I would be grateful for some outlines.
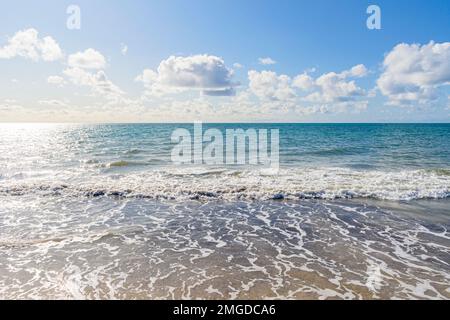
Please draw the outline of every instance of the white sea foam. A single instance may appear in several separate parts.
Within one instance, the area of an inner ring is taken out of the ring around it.
[[[115,299],[196,299],[200,298],[251,299],[257,298],[318,299],[336,298],[345,299],[378,298],[415,299],[448,299],[449,268],[448,229],[440,230],[444,226],[409,218],[357,201],[319,201],[311,200],[277,203],[273,202],[221,201],[204,204],[196,201],[180,202],[166,202],[129,199],[118,201],[106,197],[93,199],[68,198],[61,201],[30,196],[24,203],[20,197],[10,197],[4,201],[9,207],[0,207],[0,229],[3,238],[0,243],[0,298]],[[6,211],[14,219],[7,219]]]
[[[138,172],[104,174],[79,172],[61,172],[55,175],[39,175],[23,176],[19,179],[15,176],[5,177],[0,183],[0,193],[18,195],[35,192],[44,194],[102,196],[106,195],[114,196],[178,199],[223,199],[227,200],[246,199],[252,200],[283,199],[302,199],[306,198],[323,199],[348,198],[368,198],[390,200],[437,199],[450,197],[450,176],[447,170],[364,171],[341,168],[284,168],[275,174],[264,169],[258,170],[234,170],[219,168],[183,168],[172,167]]]

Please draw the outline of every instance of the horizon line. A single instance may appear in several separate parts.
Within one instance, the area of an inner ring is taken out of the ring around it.
[[[0,121],[0,125],[11,124],[52,124],[64,124],[71,125],[69,124],[96,125],[105,125],[109,124],[114,125],[132,125],[159,124],[192,124],[200,122],[204,124],[450,124],[450,121],[446,122],[380,122],[315,122],[272,122],[268,121],[260,122],[243,121],[237,122],[220,122],[200,121],[178,122],[124,122],[40,122],[42,121],[36,122],[25,121],[23,122],[4,122]]]

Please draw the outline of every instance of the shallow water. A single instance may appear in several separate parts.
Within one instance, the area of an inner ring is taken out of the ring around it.
[[[419,202],[414,213],[408,209],[411,204],[394,203],[377,201],[368,203],[352,200],[325,200],[234,202],[227,201],[199,202],[163,202],[146,199],[126,199],[102,197],[88,199],[44,197],[11,197],[2,200],[0,212],[0,298],[114,299],[215,298],[254,299],[264,298],[315,299],[360,299],[383,298],[450,299],[450,240],[448,211]],[[441,207],[448,208],[449,200],[439,200]],[[432,214],[435,219],[423,219]]]

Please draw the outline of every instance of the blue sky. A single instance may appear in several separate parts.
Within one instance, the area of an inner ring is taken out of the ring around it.
[[[91,1],[44,1],[16,1],[1,4],[0,21],[0,121],[67,121],[84,122],[191,121],[196,119],[207,121],[392,122],[450,122],[450,61],[450,2],[446,0],[416,1],[331,1]],[[30,30],[37,32],[37,40],[28,44],[42,49],[40,44],[47,35],[55,41],[61,52],[52,58],[32,57],[11,46],[11,41],[18,32],[29,32],[21,36],[33,34]],[[372,3],[381,8],[382,30],[368,30],[366,9]],[[66,27],[67,7],[72,4],[79,6],[81,13],[81,30],[70,30]],[[79,64],[98,57],[97,53],[105,59],[94,67]],[[269,58],[277,63],[261,64],[260,58]],[[390,62],[383,64],[390,53]]]

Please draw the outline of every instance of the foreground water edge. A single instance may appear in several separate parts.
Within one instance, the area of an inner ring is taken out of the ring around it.
[[[450,267],[449,200],[417,201],[410,202],[366,200],[236,201],[163,201],[102,196],[91,199],[11,196],[3,199],[0,209],[0,297],[6,299],[247,299],[283,298],[290,299],[450,299]]]

